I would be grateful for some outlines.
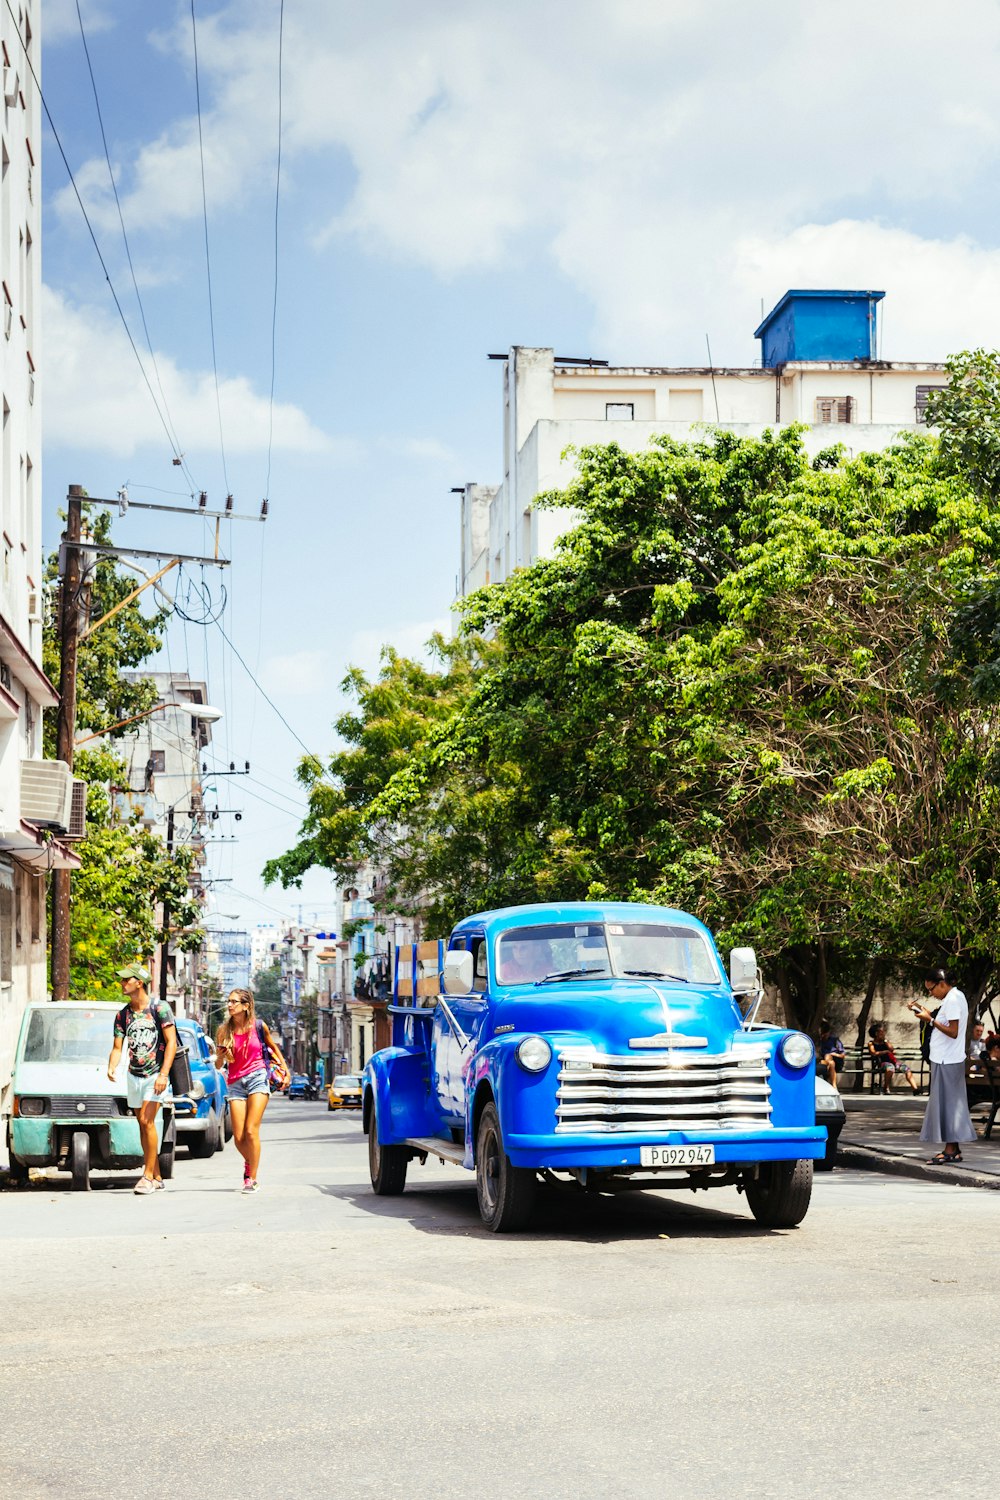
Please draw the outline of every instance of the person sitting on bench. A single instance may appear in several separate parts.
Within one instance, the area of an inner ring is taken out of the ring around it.
[[[884,1023],[876,1023],[869,1028],[869,1038],[868,1049],[873,1059],[873,1067],[881,1071],[883,1081],[881,1092],[886,1094],[890,1093],[897,1072],[902,1072],[915,1095],[919,1090],[908,1064],[899,1062],[893,1049],[887,1039]]]
[[[843,1068],[845,1061],[845,1049],[841,1039],[832,1029],[832,1022],[827,1018],[823,1018],[820,1023],[821,1031],[817,1055],[819,1068],[825,1073],[831,1085],[838,1088],[837,1075]]]

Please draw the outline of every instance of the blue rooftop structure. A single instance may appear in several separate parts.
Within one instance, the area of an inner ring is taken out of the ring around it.
[[[794,289],[787,291],[754,332],[762,342],[762,365],[771,369],[790,361],[826,361],[843,362],[872,361],[877,358],[877,303],[886,295],[883,290]]]

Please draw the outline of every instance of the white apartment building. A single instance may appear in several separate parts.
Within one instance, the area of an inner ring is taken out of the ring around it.
[[[79,860],[58,836],[70,827],[73,790],[72,775],[62,762],[42,760],[42,710],[58,706],[58,694],[41,669],[42,623],[41,477],[41,343],[39,330],[41,217],[41,103],[25,57],[39,70],[39,0],[17,0],[14,19],[6,6],[0,7],[3,95],[0,117],[0,395],[2,399],[2,447],[0,451],[0,834],[0,1088],[7,1082],[21,1017],[28,1001],[46,999],[46,876],[53,868],[78,868]]]
[[[506,356],[490,356],[504,361],[503,480],[498,486],[468,483],[462,493],[462,544],[459,596],[552,553],[556,539],[574,524],[573,512],[535,510],[531,504],[538,493],[567,485],[575,473],[574,461],[563,450],[615,441],[628,451],[642,450],[657,433],[687,440],[700,423],[751,437],[795,423],[809,424],[803,442],[810,455],[838,442],[851,454],[885,448],[900,432],[919,428],[929,392],[946,381],[941,364],[884,361],[877,358],[877,307],[882,291],[796,290],[788,291],[755,331],[762,344],[761,364],[747,367],[612,367],[603,362],[562,359],[550,348],[512,347]]]
[[[250,969],[251,981],[258,972],[268,969],[281,961],[278,949],[281,938],[281,929],[271,924],[258,924],[250,933]]]

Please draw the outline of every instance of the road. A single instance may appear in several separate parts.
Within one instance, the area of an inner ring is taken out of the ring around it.
[[[125,1177],[109,1177],[90,1195],[71,1193],[62,1179],[0,1196],[0,1263],[2,1274],[0,1493],[61,1500],[158,1500],[162,1497],[461,1497],[728,1497],[989,1495],[989,1419],[997,1372],[993,1293],[1000,1195],[842,1171],[817,1176],[812,1211],[797,1231],[760,1231],[734,1189],[697,1196],[644,1194],[609,1200],[552,1192],[531,1234],[495,1238],[480,1228],[471,1178],[453,1167],[415,1167],[403,1197],[377,1200],[368,1187],[364,1137],[356,1117],[329,1116],[323,1105],[277,1100],[267,1110],[260,1194],[243,1198],[236,1152],[204,1162],[183,1159],[165,1193],[136,1199]]]

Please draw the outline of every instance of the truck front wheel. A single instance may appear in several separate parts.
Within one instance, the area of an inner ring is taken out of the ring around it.
[[[409,1156],[407,1148],[396,1145],[383,1145],[379,1140],[377,1114],[373,1104],[371,1112],[368,1140],[369,1165],[372,1188],[376,1194],[384,1196],[401,1194],[404,1190]]]
[[[508,1232],[520,1229],[527,1223],[534,1205],[537,1187],[537,1176],[533,1170],[513,1167],[505,1153],[498,1115],[492,1102],[484,1108],[477,1133],[476,1172],[478,1202],[482,1221],[492,1232]]]
[[[809,1207],[813,1180],[813,1163],[810,1159],[761,1163],[756,1176],[748,1174],[745,1179],[745,1191],[749,1206],[757,1222],[766,1227],[779,1228],[796,1226],[802,1221]]]
[[[72,1191],[89,1191],[91,1186],[90,1181],[90,1139],[86,1131],[74,1131],[71,1138],[69,1157],[72,1180]]]

